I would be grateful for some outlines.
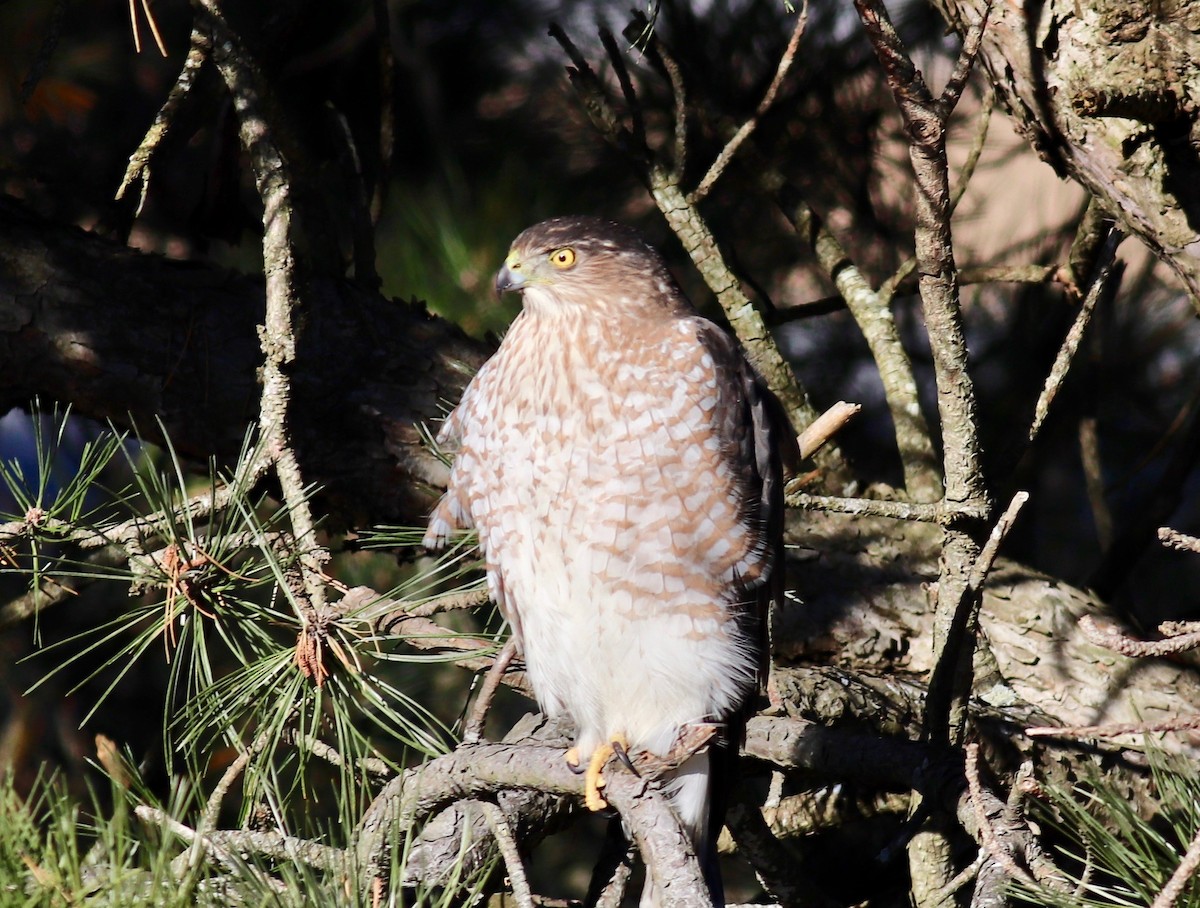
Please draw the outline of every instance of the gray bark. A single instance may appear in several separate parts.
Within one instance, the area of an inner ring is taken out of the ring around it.
[[[1200,86],[1200,1],[1190,0],[1164,4],[1130,0],[1007,0],[993,3],[980,57],[1016,127],[1043,159],[1087,188],[1126,231],[1138,237],[1179,276],[1196,306],[1200,307],[1200,140],[1196,117]],[[946,19],[960,34],[981,16],[986,0],[933,0]]]

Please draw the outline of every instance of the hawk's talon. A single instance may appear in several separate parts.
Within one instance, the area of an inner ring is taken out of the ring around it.
[[[627,760],[628,741],[623,734],[618,734],[610,741],[600,745],[593,751],[586,774],[585,789],[585,803],[589,810],[596,812],[603,810],[608,807],[608,803],[599,792],[607,783],[602,774],[603,767],[614,754],[624,753]]]
[[[577,747],[572,747],[566,751],[564,757],[565,761],[572,772],[577,775],[584,773],[586,770],[581,766],[579,753]]]
[[[630,772],[637,778],[641,778],[640,774],[634,765],[626,747],[619,741],[613,741],[612,745],[614,753],[619,760],[625,767]]]

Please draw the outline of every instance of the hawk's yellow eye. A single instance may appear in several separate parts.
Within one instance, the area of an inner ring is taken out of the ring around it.
[[[571,267],[576,262],[576,256],[575,251],[569,247],[564,247],[550,252],[550,260],[554,267],[561,269],[566,269]]]

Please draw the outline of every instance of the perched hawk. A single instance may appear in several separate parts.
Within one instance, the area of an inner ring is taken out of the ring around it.
[[[777,407],[727,333],[698,315],[672,279],[661,257],[632,228],[590,217],[565,217],[543,222],[519,234],[496,280],[497,291],[519,290],[525,305],[494,356],[481,368],[441,430],[439,440],[457,452],[447,492],[431,517],[425,545],[437,548],[455,528],[477,528],[491,594],[511,623],[541,708],[576,722],[576,745],[566,756],[573,766],[588,766],[588,807],[603,808],[601,769],[616,750],[668,755],[680,732],[693,723],[722,724],[721,744],[688,759],[665,786],[672,806],[695,842],[716,900],[721,899],[715,847],[723,810],[718,778],[732,769],[749,704],[764,677],[766,614],[782,519],[782,479],[774,430]],[[648,880],[643,905],[656,903],[654,882]]]

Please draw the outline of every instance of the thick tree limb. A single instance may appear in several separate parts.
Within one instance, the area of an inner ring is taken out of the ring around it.
[[[379,859],[397,829],[402,830],[453,802],[507,789],[528,789],[555,795],[582,796],[584,781],[567,766],[561,748],[530,745],[483,744],[468,746],[404,774],[385,787],[361,821],[358,851],[359,864],[375,875],[387,864]],[[605,797],[623,816],[646,862],[654,868],[655,878],[665,881],[662,890],[664,908],[712,905],[689,838],[663,798],[630,773],[614,772],[606,776]]]
[[[257,422],[259,393],[255,372],[262,361],[255,326],[265,314],[263,282],[217,268],[144,255],[79,230],[43,221],[12,200],[0,199],[0,363],[0,408],[26,405],[35,397],[72,403],[74,413],[132,428],[155,441],[159,419],[182,455],[229,462],[240,452],[247,425]],[[484,347],[416,304],[399,303],[334,280],[319,281],[293,379],[293,437],[306,479],[322,487],[322,503],[337,524],[422,523],[446,475],[445,466],[423,447],[419,425],[440,419],[488,353]]]
[[[1084,185],[1125,231],[1136,235],[1178,274],[1196,306],[1200,306],[1200,169],[1193,98],[1200,60],[1194,26],[1200,11],[1200,2],[1192,0],[1168,5],[1091,0],[1049,5],[1033,0],[1008,0],[991,4],[994,12],[980,52],[1001,102],[1024,137],[1043,159]],[[935,5],[951,25],[962,33],[982,15],[988,0],[935,0]]]

